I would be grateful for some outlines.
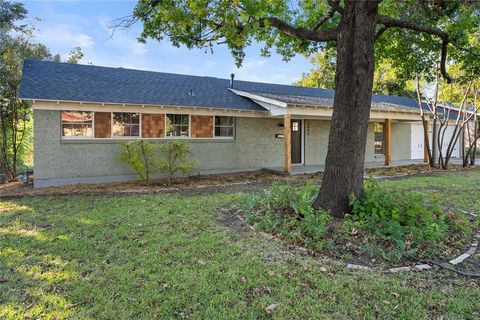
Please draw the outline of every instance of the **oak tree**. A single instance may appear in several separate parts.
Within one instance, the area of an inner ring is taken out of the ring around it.
[[[211,50],[218,44],[226,44],[239,66],[245,56],[245,48],[254,42],[263,43],[262,53],[267,57],[273,48],[287,60],[298,54],[310,55],[326,48],[336,47],[335,92],[324,179],[318,197],[312,206],[328,210],[335,216],[340,217],[349,210],[349,199],[351,195],[359,196],[363,186],[363,171],[368,123],[370,111],[375,59],[391,58],[395,65],[413,73],[436,63],[440,53],[441,73],[447,80],[452,81],[446,71],[447,55],[457,59],[472,60],[479,52],[468,48],[472,38],[478,37],[480,9],[477,2],[461,0],[383,0],[304,0],[300,1],[280,0],[273,1],[243,0],[140,0],[135,8],[132,20],[125,22],[124,27],[138,20],[144,23],[140,41],[152,38],[160,41],[167,37],[173,45]]]

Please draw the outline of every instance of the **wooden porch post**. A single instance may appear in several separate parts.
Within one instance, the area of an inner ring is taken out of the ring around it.
[[[291,115],[287,114],[284,118],[284,172],[287,176],[291,174]]]
[[[385,119],[385,166],[390,166],[391,164],[391,119]]]
[[[427,136],[426,138],[424,133],[424,163],[428,163],[429,161],[429,157],[427,145],[428,145],[429,133],[429,121],[427,120],[425,120],[425,124],[424,124],[427,129]]]

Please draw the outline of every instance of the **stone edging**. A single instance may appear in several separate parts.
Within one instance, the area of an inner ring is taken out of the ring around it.
[[[462,262],[472,256],[477,252],[479,246],[480,238],[480,230],[474,236],[471,244],[469,250],[455,258],[447,262],[439,263],[441,265],[445,264],[445,266],[449,264],[453,266]],[[432,269],[434,267],[429,264],[419,264],[414,266],[404,266],[388,268],[380,271],[387,273],[410,272],[413,271],[418,272]],[[235,215],[238,220],[243,223],[247,226],[253,231],[259,234],[263,237],[268,240],[273,240],[278,241],[279,239],[272,235],[259,230],[247,223],[243,216],[240,214],[241,210],[237,210]],[[361,265],[356,264],[346,263],[346,267],[350,269],[363,270],[371,270],[373,271],[377,269],[372,267]],[[300,246],[294,246],[294,249],[304,254],[308,254],[310,249]]]

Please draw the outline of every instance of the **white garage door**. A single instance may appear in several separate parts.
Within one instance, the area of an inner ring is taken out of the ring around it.
[[[446,156],[447,149],[450,142],[450,140],[453,135],[455,128],[455,126],[450,126],[446,128],[442,146],[442,152],[443,156]],[[459,144],[459,140],[461,139],[458,139],[455,144],[454,147],[451,157],[459,157],[460,155],[459,150],[460,152]],[[443,130],[445,128],[442,128],[442,132]]]
[[[423,159],[424,157],[424,136],[423,127],[422,123],[412,123],[411,126],[411,159]]]

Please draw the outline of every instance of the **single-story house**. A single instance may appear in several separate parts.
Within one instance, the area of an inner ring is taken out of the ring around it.
[[[41,187],[79,183],[94,183],[132,180],[136,177],[128,167],[117,160],[119,149],[118,142],[127,139],[146,139],[151,140],[186,139],[190,142],[194,158],[200,162],[200,173],[214,173],[255,170],[266,168],[293,173],[307,167],[322,167],[326,156],[334,93],[330,90],[236,80],[233,75],[227,79],[85,65],[25,60],[19,97],[32,101],[34,112],[34,161],[35,187]],[[372,165],[390,165],[396,162],[422,162],[425,158],[423,131],[416,100],[405,97],[373,95],[365,161]],[[459,142],[453,157],[459,157],[463,143]]]

